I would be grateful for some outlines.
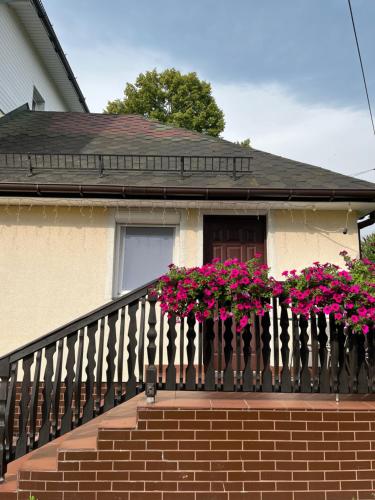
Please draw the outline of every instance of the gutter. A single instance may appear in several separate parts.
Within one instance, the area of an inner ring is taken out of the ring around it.
[[[58,39],[51,23],[41,1],[39,0],[30,0],[36,10],[39,18],[40,18],[48,34],[49,38],[55,49],[67,73],[68,79],[72,84],[77,94],[79,101],[83,108],[85,112],[89,112],[89,109],[87,105],[84,97],[75,77],[71,67],[67,59]]]
[[[142,198],[179,199],[234,200],[275,200],[298,201],[308,200],[313,201],[358,201],[375,202],[375,189],[363,190],[341,189],[343,190],[321,189],[236,188],[175,187],[132,186],[120,185],[89,185],[17,183],[0,183],[0,196],[45,196],[64,197],[103,198]]]

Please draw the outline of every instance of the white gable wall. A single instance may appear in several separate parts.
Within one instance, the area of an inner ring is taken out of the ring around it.
[[[3,113],[7,113],[27,102],[31,108],[34,85],[45,101],[45,111],[68,111],[68,107],[60,95],[36,51],[18,19],[7,5],[0,4],[0,109]]]

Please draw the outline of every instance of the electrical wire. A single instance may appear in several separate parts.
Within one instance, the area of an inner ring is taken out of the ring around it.
[[[361,53],[357,34],[354,18],[351,4],[351,0],[348,0],[349,9],[355,38],[358,54],[361,68],[364,85],[366,94],[368,107],[374,135],[375,135],[375,126],[369,96],[366,79],[363,65]]]

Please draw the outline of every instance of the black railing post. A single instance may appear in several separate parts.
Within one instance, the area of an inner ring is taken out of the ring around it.
[[[0,362],[0,483],[3,482],[7,467],[6,452],[5,438],[6,422],[6,405],[8,393],[8,387],[10,376],[10,362],[9,358],[3,358]]]
[[[156,385],[157,379],[157,369],[155,365],[156,350],[156,346],[155,341],[157,336],[157,332],[155,327],[157,320],[155,306],[156,308],[157,297],[153,294],[149,294],[148,300],[150,307],[149,316],[148,320],[149,328],[147,335],[148,341],[149,341],[147,349],[148,359],[148,364],[146,372],[146,385],[145,389],[147,400],[149,403],[155,402],[156,393],[157,389]]]

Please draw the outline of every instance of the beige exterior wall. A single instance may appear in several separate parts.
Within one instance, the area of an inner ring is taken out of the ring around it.
[[[268,219],[268,231],[267,238],[268,260],[273,276],[281,279],[281,273],[287,269],[301,269],[316,261],[324,262],[328,261],[343,266],[343,259],[339,254],[342,249],[346,249],[352,257],[359,257],[359,244],[357,226],[357,215],[354,211],[350,212],[344,211],[335,211],[271,210]],[[346,227],[347,233],[343,234]]]
[[[171,224],[177,227],[174,259],[177,264],[189,266],[202,264],[203,254],[203,214],[236,213],[225,211],[190,208],[172,209],[121,209],[98,207],[33,207],[3,206],[0,210],[0,279],[2,292],[0,306],[0,354],[4,354],[32,340],[110,300],[114,292],[113,284],[116,249],[116,224]],[[267,212],[268,227],[267,244],[268,261],[274,276],[279,277],[284,269],[301,268],[316,260],[343,263],[338,253],[344,248],[354,256],[358,256],[358,241],[355,212],[341,211],[328,211],[276,210]],[[342,234],[346,224],[348,228],[347,234]]]

